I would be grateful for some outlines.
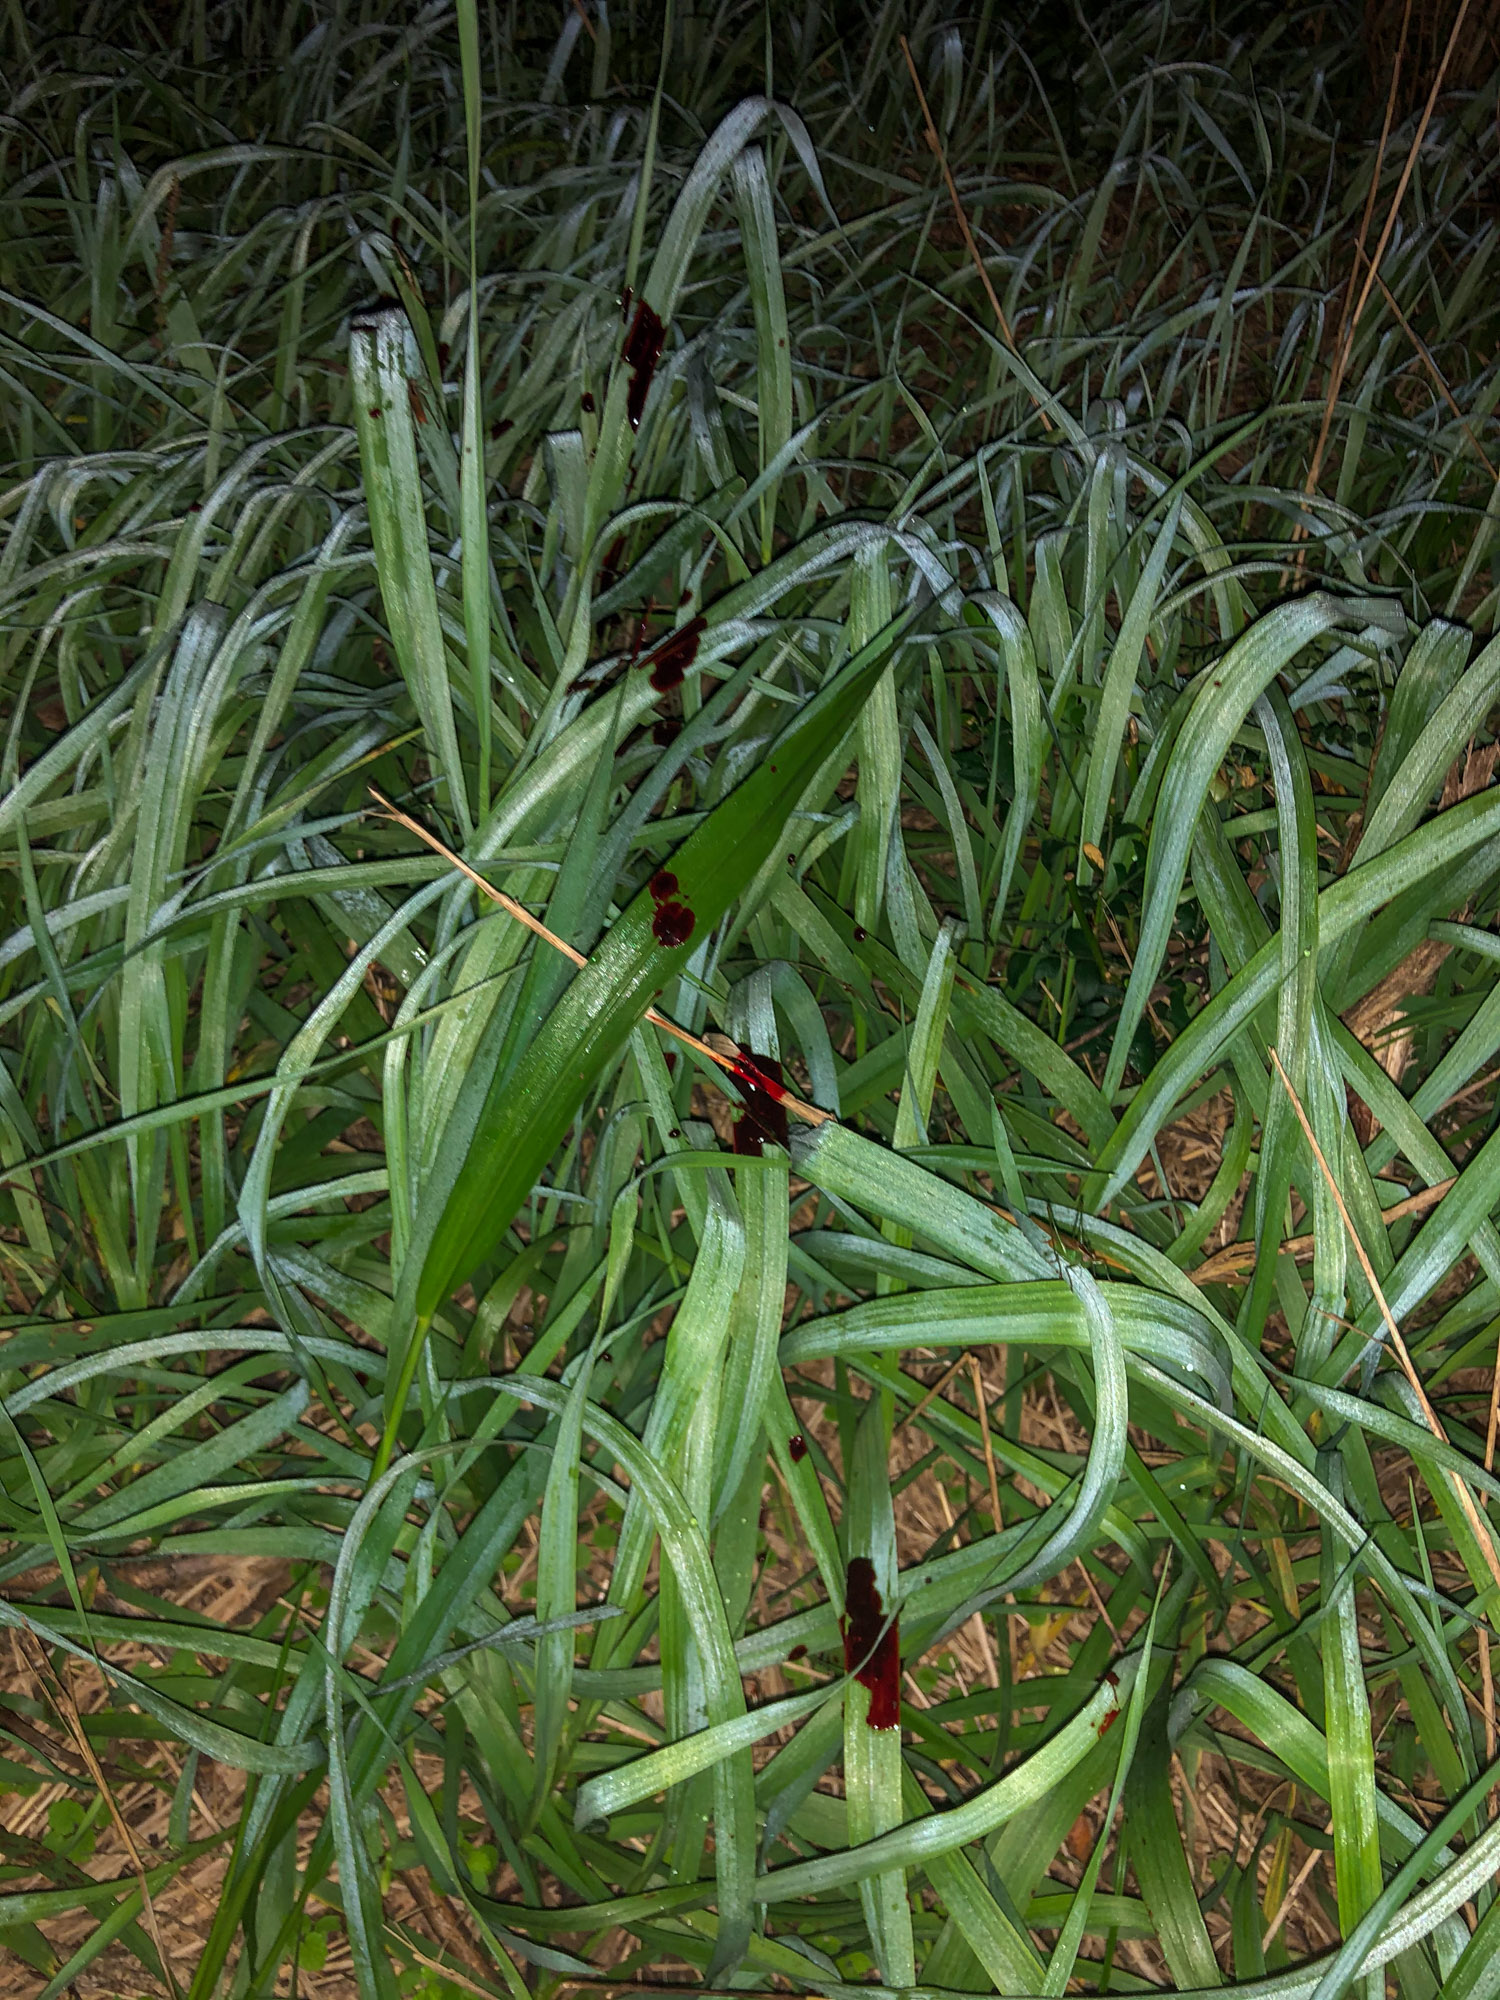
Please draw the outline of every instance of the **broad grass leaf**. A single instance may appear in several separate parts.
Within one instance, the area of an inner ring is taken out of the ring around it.
[[[658,906],[643,888],[612,926],[588,965],[574,979],[532,1043],[524,1074],[487,1098],[466,1153],[466,1170],[435,1227],[416,1291],[417,1315],[427,1321],[442,1299],[485,1258],[515,1215],[574,1112],[589,1080],[618,1054],[650,1001],[689,957],[693,939],[706,937],[759,868],[784,842],[784,825],[818,770],[854,722],[887,663],[900,623],[877,635],[773,742],[764,759],[670,858],[676,905],[691,915],[691,930],[681,943],[664,943],[653,929]]]

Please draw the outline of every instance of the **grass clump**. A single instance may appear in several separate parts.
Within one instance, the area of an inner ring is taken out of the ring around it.
[[[63,3],[46,35],[10,16],[3,268],[4,987],[0,989],[0,1614],[11,1650],[0,1700],[0,1992],[421,1996],[733,1985],[735,1990],[1493,1995],[1497,1984],[1494,1461],[1497,958],[1494,80],[1465,66],[1408,104],[1350,7],[860,12],[458,9],[135,10]],[[536,917],[567,956],[476,889],[473,874]]]

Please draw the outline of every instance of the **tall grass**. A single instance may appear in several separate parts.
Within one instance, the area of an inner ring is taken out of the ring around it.
[[[1500,1994],[1491,1529],[1500,1266],[1494,1133],[1500,837],[1492,81],[1382,125],[1349,8],[747,9],[120,9],[60,2],[45,30],[11,11],[0,241],[5,935],[0,943],[1,1619],[13,1642],[0,1777],[25,1832],[0,1833],[0,1939],[21,1993],[512,1995],[681,1983],[794,1992]],[[371,801],[375,786],[588,963],[573,965]],[[193,1608],[187,1575],[273,1579],[237,1623]]]

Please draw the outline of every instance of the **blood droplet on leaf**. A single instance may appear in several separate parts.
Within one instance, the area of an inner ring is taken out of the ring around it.
[[[664,948],[675,949],[686,943],[694,930],[696,920],[695,913],[688,907],[676,901],[665,901],[658,906],[652,921],[653,935]]]
[[[800,1433],[791,1435],[788,1441],[788,1453],[794,1463],[800,1462],[806,1457],[807,1447],[805,1439]]]

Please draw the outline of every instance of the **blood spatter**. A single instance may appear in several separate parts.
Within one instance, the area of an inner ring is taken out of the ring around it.
[[[706,623],[701,613],[670,634],[655,647],[644,663],[650,670],[651,685],[658,694],[666,694],[680,686],[689,667],[693,664]]]
[[[583,412],[587,414],[594,414],[596,409],[595,398],[591,392],[584,392],[581,398],[581,407]]]
[[[806,1439],[800,1434],[793,1434],[788,1441],[788,1454],[794,1463],[800,1462],[805,1458],[807,1450]]]
[[[670,717],[659,719],[652,727],[652,742],[658,747],[665,748],[670,746],[682,730],[680,720]]]
[[[622,324],[628,323],[631,305],[633,300],[633,289],[629,286],[625,286],[620,301],[620,316]]]
[[[664,1057],[664,1060],[669,1074],[674,1073],[677,1066],[678,1058],[675,1051],[667,1051]]]
[[[668,1137],[674,1139],[681,1138],[682,1134],[680,1128],[673,1128],[669,1129]]]
[[[852,930],[853,939],[857,942],[862,942],[866,940],[868,935],[867,931],[863,926],[855,925]]]
[[[860,1555],[849,1561],[846,1574],[846,1614],[842,1622],[845,1666],[869,1692],[868,1725],[874,1729],[893,1729],[899,1727],[899,1686],[900,1668],[898,1616],[893,1614],[887,1623],[871,1560]]]
[[[491,424],[490,435],[492,441],[497,441],[513,428],[513,421],[509,419],[497,419]]]
[[[627,393],[627,417],[633,430],[638,430],[651,383],[663,349],[665,329],[657,313],[643,300],[637,307],[624,341],[622,357],[632,374]]]
[[[666,949],[675,949],[685,944],[691,936],[696,924],[696,914],[687,906],[675,900],[668,900],[659,904],[652,919],[652,931],[658,942]]]
[[[739,1058],[734,1062],[732,1070],[743,1091],[744,1102],[734,1127],[734,1151],[742,1156],[761,1156],[766,1140],[785,1148],[789,1142],[788,1123],[784,1103],[787,1092],[781,1080],[781,1064],[771,1057]]]
[[[807,1657],[808,1649],[806,1645],[800,1643],[791,1649],[787,1657],[788,1663],[793,1663]]]
[[[371,406],[369,409],[369,416],[373,419],[380,419],[382,412],[380,406]]]
[[[685,607],[691,600],[693,595],[693,591],[691,586],[684,589],[679,599],[679,608]]]
[[[440,371],[446,372],[450,357],[450,345],[445,342],[439,342],[437,349],[437,353]]]
[[[1102,1738],[1119,1718],[1120,1710],[1117,1704],[1098,1723],[1097,1735]],[[1119,1683],[1118,1676],[1112,1669],[1106,1672],[1105,1679],[1112,1693],[1118,1695]]]
[[[796,853],[789,853],[786,858],[788,866],[795,867],[797,859]]]
[[[677,877],[669,868],[656,871],[648,884],[648,891],[656,908],[651,927],[659,942],[669,949],[688,941],[696,921],[694,912],[676,898],[680,884]]]

